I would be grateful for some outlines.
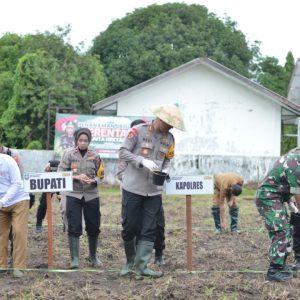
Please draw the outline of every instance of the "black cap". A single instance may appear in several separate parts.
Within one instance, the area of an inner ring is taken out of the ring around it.
[[[234,184],[236,185],[232,185],[231,190],[232,194],[235,196],[239,196],[242,192],[242,186],[238,184]]]
[[[132,121],[130,125],[131,128],[134,126],[141,124],[147,123],[143,120],[141,119],[137,119],[133,121]]]

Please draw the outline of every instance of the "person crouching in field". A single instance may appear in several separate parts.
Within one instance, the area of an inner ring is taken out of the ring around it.
[[[231,218],[231,222],[230,227],[231,232],[238,232],[238,215],[239,209],[236,201],[236,197],[240,195],[242,191],[243,181],[244,183],[243,177],[235,173],[219,173],[214,176],[214,192],[213,205],[211,209],[215,224],[216,233],[220,233],[226,229],[225,214],[225,198],[229,208],[229,214]]]
[[[82,234],[82,210],[84,217],[89,245],[89,262],[92,267],[98,267],[102,264],[97,256],[98,238],[100,231],[100,201],[97,186],[104,175],[104,169],[103,164],[98,154],[88,148],[92,138],[91,131],[87,128],[81,128],[76,131],[75,142],[75,148],[70,148],[65,150],[58,168],[58,172],[65,171],[73,171],[73,192],[65,192],[66,198],[66,212],[68,224],[68,233],[71,258],[71,269],[79,268],[79,238]]]
[[[285,281],[290,280],[293,276],[292,270],[286,265],[286,260],[291,251],[292,235],[289,216],[284,202],[290,202],[293,195],[299,208],[300,200],[300,148],[296,148],[276,160],[272,168],[259,186],[256,196],[256,206],[265,223],[265,226],[268,231],[271,242],[269,250],[269,258],[270,264],[266,278],[270,281]],[[300,269],[300,218],[298,213],[292,213],[291,222],[294,227],[293,238],[294,238],[295,264],[292,268],[296,271]]]
[[[0,273],[5,273],[7,268],[8,246],[10,228],[12,228],[12,234],[14,246],[13,249],[13,277],[22,277],[24,274],[22,270],[26,268],[27,254],[28,219],[29,213],[29,200],[30,198],[28,193],[24,192],[19,168],[15,160],[11,156],[4,154],[0,154],[0,235]]]

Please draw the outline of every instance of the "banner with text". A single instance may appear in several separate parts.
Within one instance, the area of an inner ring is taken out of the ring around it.
[[[80,128],[86,127],[90,129],[92,133],[92,140],[89,148],[96,150],[102,158],[118,158],[118,151],[129,131],[131,122],[141,117],[122,117],[106,116],[88,115],[66,114],[56,114],[55,132],[54,151],[55,155],[60,157],[65,149],[72,147],[74,147],[74,139],[73,135],[75,131]],[[152,119],[143,117],[142,120],[149,121]]]

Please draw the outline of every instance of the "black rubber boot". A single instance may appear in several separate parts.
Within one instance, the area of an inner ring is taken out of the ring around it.
[[[295,257],[295,260],[293,266],[292,264],[292,269],[295,271],[299,271],[300,269],[300,257]]]
[[[293,272],[288,269],[285,265],[281,266],[270,266],[267,273],[266,279],[269,281],[275,281],[280,282],[287,281],[293,278]]]
[[[294,277],[295,277],[299,278],[300,276],[300,253],[295,253],[295,260],[292,266],[292,269],[294,273]]]
[[[7,275],[8,273],[9,275],[9,270],[5,269],[0,269],[0,277],[3,276]]]
[[[230,208],[229,209],[229,214],[231,218],[231,232],[238,232],[238,216],[239,208],[237,207],[232,207]]]
[[[36,233],[42,233],[43,229],[43,228],[42,224],[36,224]]]
[[[129,241],[124,241],[124,246],[126,257],[127,262],[126,263],[122,268],[120,272],[121,277],[122,276],[126,276],[131,274],[134,266],[134,262],[136,253],[136,239],[134,238],[133,240]]]
[[[156,278],[163,276],[163,273],[159,271],[155,271],[148,268],[147,269],[147,264],[148,264],[151,258],[154,242],[144,241],[143,240],[138,242],[135,259],[135,264],[136,272],[138,276],[142,276]]]
[[[98,236],[88,236],[89,250],[89,258],[90,266],[93,267],[99,267],[103,264],[97,256],[98,240]]]
[[[69,236],[69,244],[71,259],[71,263],[70,265],[71,269],[75,269],[79,268],[79,237],[77,237]]]
[[[212,206],[211,209],[213,218],[214,218],[215,225],[216,231],[216,233],[221,233],[221,229],[220,212],[220,208],[216,206]]]
[[[292,211],[290,221],[291,225],[293,225],[292,229],[293,235],[293,248],[295,260],[293,266],[292,264],[292,268],[295,273],[294,272],[295,277],[300,277],[300,214],[298,213],[293,213]],[[299,276],[298,274],[299,272]]]
[[[161,256],[155,256],[154,264],[158,265],[159,266],[164,266],[166,264],[165,260],[164,255],[159,255]]]
[[[165,259],[163,254],[163,250],[161,249],[156,250],[158,249],[155,250],[155,255],[154,264],[159,265],[157,266],[161,266],[165,265]]]

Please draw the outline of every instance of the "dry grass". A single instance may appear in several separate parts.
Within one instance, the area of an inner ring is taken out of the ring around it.
[[[102,226],[100,256],[104,264],[103,268],[97,273],[89,272],[51,273],[44,270],[28,272],[24,279],[14,279],[9,275],[4,276],[0,282],[0,299],[171,299],[300,299],[300,281],[296,278],[289,283],[281,284],[265,283],[264,272],[253,273],[248,270],[265,271],[268,265],[267,258],[268,238],[256,209],[253,200],[253,192],[247,191],[240,201],[240,227],[243,233],[236,235],[230,233],[215,235],[213,229],[213,222],[210,211],[210,197],[193,197],[193,264],[195,272],[191,273],[186,273],[185,214],[185,199],[181,197],[164,197],[164,204],[167,224],[166,237],[166,255],[167,265],[163,267],[164,277],[156,280],[146,279],[138,281],[133,278],[120,278],[117,271],[124,262],[124,257],[120,235],[120,200],[119,189],[106,187],[101,192]],[[41,269],[45,268],[47,260],[47,236],[46,231],[39,235],[35,234],[34,227],[36,207],[31,211],[30,220],[30,233],[29,248],[30,252],[28,267]],[[56,268],[67,269],[69,262],[69,255],[66,236],[62,231],[58,203],[54,203],[55,236],[54,240],[55,250],[54,259]],[[84,235],[81,240],[81,269],[88,268],[86,260],[87,254],[87,242]]]

